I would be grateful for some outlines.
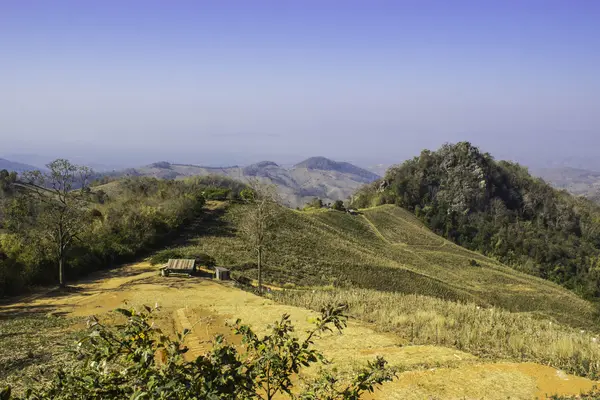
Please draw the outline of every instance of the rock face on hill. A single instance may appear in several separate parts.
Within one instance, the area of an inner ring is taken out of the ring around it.
[[[165,179],[179,179],[191,176],[219,175],[243,181],[250,179],[257,179],[263,182],[277,185],[279,193],[285,203],[292,207],[300,207],[316,197],[321,198],[325,203],[348,199],[358,188],[379,178],[376,174],[346,162],[338,162],[322,157],[312,157],[288,169],[270,161],[264,161],[246,166],[233,166],[220,168],[159,162],[143,167],[121,171],[122,175],[147,176],[152,176]]]

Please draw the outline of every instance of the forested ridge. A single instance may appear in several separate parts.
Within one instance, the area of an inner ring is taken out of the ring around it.
[[[58,282],[58,254],[63,255],[66,280],[73,279],[98,269],[109,267],[131,260],[136,256],[162,245],[188,223],[202,214],[205,200],[213,198],[223,199],[236,197],[244,185],[222,177],[207,177],[176,181],[142,177],[124,178],[104,186],[97,186],[82,182],[76,175],[84,170],[61,159],[60,168],[55,168],[61,179],[52,179],[48,176],[43,176],[45,185],[37,186],[31,176],[0,171],[0,296],[18,293],[32,285],[46,285]],[[62,252],[56,251],[60,238]]]
[[[352,197],[352,206],[362,208],[385,204],[395,204],[411,211],[437,233],[467,248],[481,252],[517,269],[561,284],[587,297],[596,298],[600,296],[600,207],[590,201],[555,189],[541,179],[531,176],[526,168],[516,163],[496,160],[468,142],[461,142],[456,144],[446,144],[436,151],[425,150],[418,156],[388,170],[384,178],[362,188]]]

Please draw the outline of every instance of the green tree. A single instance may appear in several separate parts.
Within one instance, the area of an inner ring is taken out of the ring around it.
[[[45,241],[49,243],[51,251],[58,266],[59,282],[61,288],[65,286],[64,268],[68,253],[74,241],[85,228],[89,221],[88,217],[89,188],[88,178],[91,172],[89,168],[75,165],[64,159],[58,159],[47,165],[48,172],[33,171],[24,173],[22,179],[25,185],[25,200],[30,202],[30,212],[16,215],[20,222],[21,233],[25,236],[38,235],[38,241]]]
[[[6,170],[0,170],[0,227],[4,226],[3,225],[5,210],[7,206],[9,198],[13,196],[14,192],[14,185],[17,179],[17,174],[14,172],[10,172]]]
[[[306,208],[312,208],[319,209],[323,207],[323,202],[320,198],[316,197],[314,198],[308,204],[307,202]]]
[[[345,211],[346,209],[342,200],[336,200],[333,204],[331,208],[338,211]]]
[[[293,378],[304,368],[314,365],[325,365],[327,361],[322,353],[313,346],[321,334],[337,329],[341,332],[346,325],[345,305],[325,307],[302,341],[296,336],[288,314],[271,326],[267,334],[261,337],[238,319],[233,328],[235,334],[242,337],[241,346],[228,345],[222,336],[216,336],[211,351],[187,362],[183,355],[189,350],[183,345],[187,331],[180,333],[174,341],[160,331],[151,320],[153,310],[147,306],[142,312],[122,309],[117,310],[127,318],[127,324],[113,328],[103,325],[94,317],[89,322],[90,334],[77,346],[81,363],[70,368],[57,371],[52,382],[41,389],[30,388],[24,398],[31,400],[54,399],[190,399],[258,399],[269,400],[282,397],[303,399],[356,400],[365,392],[370,392],[383,383],[394,379],[396,373],[379,357],[357,373],[355,377],[344,383],[330,373],[326,373],[303,389],[294,387]],[[11,400],[10,387],[0,391],[0,400]]]
[[[0,170],[0,197],[6,196],[12,192],[14,183],[17,181],[17,172],[10,172],[6,170]]]
[[[274,232],[281,209],[276,189],[273,185],[269,185],[263,184],[257,180],[251,180],[249,183],[249,189],[243,190],[240,195],[248,207],[242,217],[239,227],[240,232],[248,245],[256,254],[257,258],[258,280],[258,289],[261,294],[263,290],[263,268],[264,254],[267,249],[274,239]]]

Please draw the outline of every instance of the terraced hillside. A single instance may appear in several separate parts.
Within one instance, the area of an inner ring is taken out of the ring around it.
[[[434,234],[425,227],[410,213],[393,205],[362,210],[360,215],[353,216],[342,212],[320,210],[311,212],[285,211],[279,226],[276,242],[267,254],[266,281],[283,286],[323,286],[352,287],[433,296],[451,300],[471,301],[483,306],[496,306],[513,311],[554,318],[561,322],[583,327],[595,324],[595,313],[591,304],[553,283],[520,273],[493,260],[455,245]],[[182,254],[207,253],[216,258],[218,264],[232,268],[235,275],[243,275],[252,278],[256,276],[252,253],[248,252],[242,240],[235,235],[237,218],[244,210],[244,206],[236,205],[227,208],[224,202],[221,213],[209,224],[202,227],[189,238],[184,246],[179,248]]]

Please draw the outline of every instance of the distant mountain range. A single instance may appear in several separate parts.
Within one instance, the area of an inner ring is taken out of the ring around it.
[[[226,176],[241,181],[247,181],[251,178],[256,178],[263,182],[277,185],[279,194],[284,202],[291,207],[296,207],[304,205],[315,197],[319,197],[325,202],[333,202],[337,200],[345,200],[364,184],[371,182],[381,177],[374,173],[346,162],[337,162],[324,157],[311,157],[291,167],[287,168],[270,161],[265,161],[246,166],[233,166],[221,168],[159,162],[143,167],[123,170],[116,173],[120,175],[141,176],[150,176],[166,179],[180,179],[184,177],[214,175]]]
[[[345,200],[363,185],[374,181],[380,178],[378,174],[346,162],[339,162],[323,157],[312,157],[290,167],[284,167],[270,161],[265,161],[246,166],[212,167],[164,162],[157,162],[146,166],[106,172],[97,169],[95,177],[106,175],[118,177],[123,176],[150,176],[165,179],[180,179],[193,176],[219,175],[242,181],[247,181],[251,178],[256,178],[263,182],[277,185],[278,191],[284,203],[292,207],[300,207],[318,196],[325,202],[333,202],[337,200]],[[0,158],[0,170],[5,169],[11,171],[22,172],[41,169],[35,166]]]
[[[596,201],[600,201],[600,172],[593,171],[585,169],[566,167],[556,167],[554,168],[546,168],[532,169],[532,173],[540,177],[558,189],[563,189],[575,195],[584,196]]]
[[[31,171],[40,169],[40,168],[30,165],[12,161],[1,158],[0,159],[0,170],[4,170],[20,172]]]

